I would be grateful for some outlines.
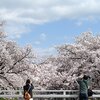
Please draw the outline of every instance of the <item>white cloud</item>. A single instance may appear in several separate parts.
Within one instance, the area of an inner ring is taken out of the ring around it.
[[[9,37],[9,38],[14,39],[22,38],[21,37],[22,34],[26,34],[31,30],[28,28],[26,28],[26,26],[15,23],[10,24],[12,23],[7,23],[7,25],[5,25],[5,30],[7,34]]]
[[[36,48],[34,49],[36,53],[36,54],[40,54],[37,56],[41,56],[52,55],[56,54],[56,51],[54,47],[50,47],[52,48],[44,48],[46,49],[40,48]]]
[[[41,44],[41,42],[39,41],[35,41],[34,44],[37,45]]]
[[[78,26],[82,26],[83,22],[81,21],[79,21],[75,24]]]
[[[0,18],[1,18],[5,20],[9,23],[17,23],[17,25],[24,26],[22,25],[29,24],[41,24],[46,23],[52,21],[59,20],[64,18],[69,19],[79,19],[79,20],[83,18],[84,19],[89,20],[96,19],[100,17],[100,9],[99,11],[100,4],[100,0],[0,0]],[[78,23],[78,25],[81,25],[81,23]],[[91,17],[91,18],[89,17],[90,15]],[[23,32],[19,33],[20,34]]]
[[[7,20],[20,22],[25,23],[29,23],[38,24],[48,22],[54,20],[65,18],[72,18],[83,17],[81,16],[86,17],[91,14],[93,16],[100,14],[100,10],[99,9],[100,5],[100,1],[98,0],[91,0],[91,3],[90,0],[85,0],[81,1],[77,0],[13,0],[15,1],[11,0],[1,0],[0,3],[0,14],[3,18]]]
[[[41,41],[42,40],[46,40],[46,35],[47,34],[44,33],[40,34]]]
[[[38,36],[38,40],[34,42],[35,45],[39,45],[43,43],[45,40],[46,42],[47,35],[45,33],[41,33],[39,37]]]

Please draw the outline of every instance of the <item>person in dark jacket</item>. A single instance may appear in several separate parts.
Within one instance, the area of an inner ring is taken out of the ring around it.
[[[79,96],[79,100],[88,100],[88,86],[90,81],[90,77],[86,75],[84,75],[82,79],[77,79],[77,81],[79,85],[79,93],[80,91]]]
[[[28,80],[27,78],[26,83],[23,87],[24,93],[25,96],[25,90],[26,92],[27,90],[30,95],[32,99],[33,98],[32,89],[33,91],[34,87],[32,83],[31,83],[29,78]]]

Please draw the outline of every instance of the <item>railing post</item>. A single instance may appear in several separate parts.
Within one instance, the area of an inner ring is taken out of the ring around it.
[[[19,90],[19,95],[23,95],[21,90]],[[18,100],[22,100],[22,97],[19,97]]]
[[[66,91],[64,89],[63,94],[65,96],[66,95]],[[66,98],[64,97],[63,100],[66,100]]]
[[[20,89],[19,91],[19,95],[22,95],[22,91]]]
[[[13,90],[8,91],[11,93],[11,99],[13,99],[12,94],[13,96]]]

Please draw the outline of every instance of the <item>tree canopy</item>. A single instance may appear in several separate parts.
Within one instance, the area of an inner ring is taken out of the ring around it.
[[[97,89],[100,88],[100,42],[100,36],[95,36],[90,32],[85,32],[80,35],[81,36],[76,37],[75,43],[71,44],[64,44],[56,46],[56,48],[55,48],[57,51],[56,55],[49,56],[44,59],[42,59],[40,63],[39,58],[36,62],[35,56],[36,54],[33,50],[31,46],[22,47],[18,45],[15,41],[9,40],[8,41],[7,37],[2,29],[2,25],[4,24],[0,24],[0,85],[1,87],[10,88],[22,87],[27,78],[30,78],[35,81],[36,84],[42,88],[47,89],[76,89],[78,88],[76,83],[75,82],[76,79],[81,76],[85,74],[86,74],[92,77],[92,81],[91,85],[93,89]]]
[[[34,65],[33,63],[35,56],[33,52],[31,47],[29,46],[24,47],[20,47],[15,41],[8,40],[5,34],[2,29],[3,25],[2,27],[3,24],[1,24],[0,29],[1,29],[0,32],[0,83],[1,87],[10,88],[20,87],[22,86],[24,81],[25,81],[26,77],[30,77],[28,76],[31,75],[33,68],[34,70]]]
[[[91,85],[93,89],[97,89],[100,88],[100,54],[100,36],[93,36],[93,34],[89,32],[84,32],[86,33],[82,33],[79,37],[76,38],[76,42],[73,44],[64,44],[56,47],[56,49],[58,53],[55,57],[52,57],[48,58],[48,63],[46,59],[41,65],[42,66],[41,69],[42,69],[41,74],[43,75],[41,79],[40,80],[43,78],[44,81],[40,81],[42,85],[44,85],[43,82],[45,83],[45,87],[49,89],[77,89],[77,84],[75,82],[76,79],[81,76],[85,74],[86,74],[92,77],[92,81]]]

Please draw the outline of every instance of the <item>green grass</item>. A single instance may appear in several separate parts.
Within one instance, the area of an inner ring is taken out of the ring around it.
[[[19,100],[16,98],[11,99],[7,98],[0,98],[0,100]]]

